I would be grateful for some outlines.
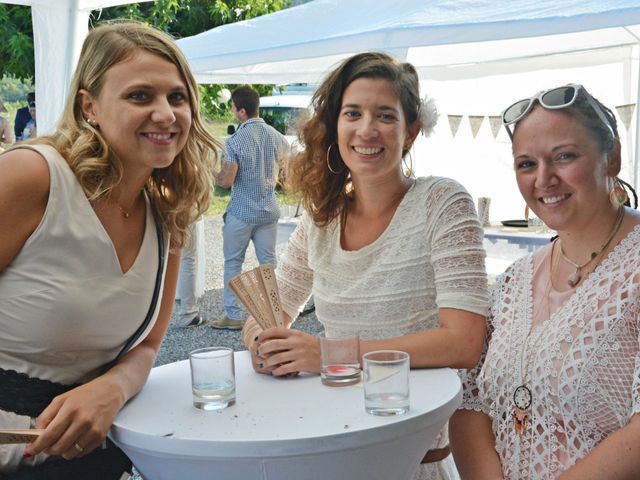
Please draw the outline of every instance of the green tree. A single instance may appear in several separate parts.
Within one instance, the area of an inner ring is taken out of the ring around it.
[[[135,3],[123,6],[115,6],[93,12],[92,18],[97,22],[118,18],[136,19],[147,23],[165,31],[178,38],[194,35],[218,26],[253,18],[289,7],[291,0],[157,0],[153,2]]]
[[[30,78],[24,79],[19,78],[13,75],[4,74],[0,80],[0,99],[4,102],[17,102],[24,103],[28,92],[34,91],[34,87]]]
[[[30,7],[0,4],[0,73],[21,78],[33,78],[35,69],[34,62],[33,35],[31,13]]]

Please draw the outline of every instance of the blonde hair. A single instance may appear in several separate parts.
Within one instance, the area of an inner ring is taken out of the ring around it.
[[[329,73],[315,93],[312,101],[314,109],[313,115],[302,127],[300,133],[301,142],[306,148],[289,160],[286,173],[287,187],[290,191],[301,194],[303,203],[317,225],[324,226],[342,214],[345,210],[353,189],[350,173],[340,156],[337,144],[337,124],[343,95],[348,86],[354,81],[360,78],[384,79],[389,81],[401,103],[407,127],[419,124],[426,134],[430,134],[439,116],[432,101],[423,102],[419,95],[419,79],[415,69],[410,63],[403,63],[384,53],[368,52],[355,55],[346,59],[333,71]],[[408,153],[409,149],[405,149],[402,153],[403,157]]]
[[[126,21],[102,24],[91,31],[85,39],[75,73],[73,77],[63,113],[55,133],[49,136],[41,137],[30,143],[46,143],[56,148],[69,164],[89,200],[96,200],[107,196],[121,180],[123,171],[121,163],[101,134],[99,129],[89,124],[83,116],[77,93],[83,88],[96,98],[103,88],[106,72],[113,66],[132,57],[135,53],[141,50],[160,56],[176,66],[186,84],[192,116],[192,122],[185,146],[169,167],[154,170],[146,184],[146,188],[159,221],[170,234],[173,246],[182,247],[188,237],[189,226],[209,207],[213,189],[212,171],[222,145],[205,130],[199,111],[199,94],[197,84],[191,72],[186,59],[170,36],[156,29],[138,23]]]

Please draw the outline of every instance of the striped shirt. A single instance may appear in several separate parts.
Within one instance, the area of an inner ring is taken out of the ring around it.
[[[257,117],[249,119],[240,125],[236,133],[226,140],[226,162],[238,163],[238,170],[232,188],[231,199],[227,207],[227,212],[246,223],[259,225],[277,221],[280,215],[280,211],[275,195],[275,187],[277,179],[277,166],[279,158],[286,153],[289,146],[285,137],[272,127],[265,123],[262,118]]]

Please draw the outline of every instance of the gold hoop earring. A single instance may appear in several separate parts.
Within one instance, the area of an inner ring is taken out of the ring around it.
[[[327,150],[326,159],[327,166],[329,171],[334,174],[336,175],[340,173],[339,171],[336,171],[331,168],[330,161],[330,153],[331,149],[334,144],[330,144],[330,145]]]
[[[610,191],[609,196],[610,202],[615,206],[620,206],[625,204],[628,202],[629,198],[626,191],[622,186],[622,185],[616,176],[612,178],[613,186]]]
[[[407,154],[402,158],[403,170],[403,174],[404,174],[406,178],[411,178],[414,176],[413,165],[413,159],[410,151],[407,151]],[[409,165],[407,165],[406,160],[407,155],[409,156],[410,160]]]

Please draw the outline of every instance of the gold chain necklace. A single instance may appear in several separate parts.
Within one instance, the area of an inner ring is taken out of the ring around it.
[[[117,201],[113,200],[113,203],[116,205],[123,215],[125,219],[128,219],[130,216],[130,212],[125,211]]]
[[[514,390],[512,397],[513,406],[512,411],[512,417],[516,433],[521,437],[525,430],[529,419],[533,397],[531,389],[527,384],[527,375],[532,354],[538,344],[539,340],[543,337],[544,329],[540,328],[531,348],[527,353],[530,338],[534,327],[532,317],[532,323],[524,340],[522,348],[520,352],[520,384]],[[550,265],[549,275],[545,289],[545,298],[549,299],[549,295],[551,287],[551,280],[553,269],[557,266],[558,256],[553,263],[553,257],[555,241],[551,248],[551,252],[549,261]],[[547,308],[548,318],[551,317],[549,302]],[[525,351],[527,354],[525,358]]]
[[[581,270],[598,256],[605,250],[619,230],[623,220],[625,211],[624,206],[620,205],[618,209],[617,216],[612,229],[608,237],[601,247],[596,251],[592,252],[589,259],[581,265],[576,263],[567,257],[563,250],[562,244],[560,239],[560,253],[563,259],[564,260],[576,269],[574,273],[569,276],[567,280],[568,285],[573,288],[581,281],[582,277]]]

